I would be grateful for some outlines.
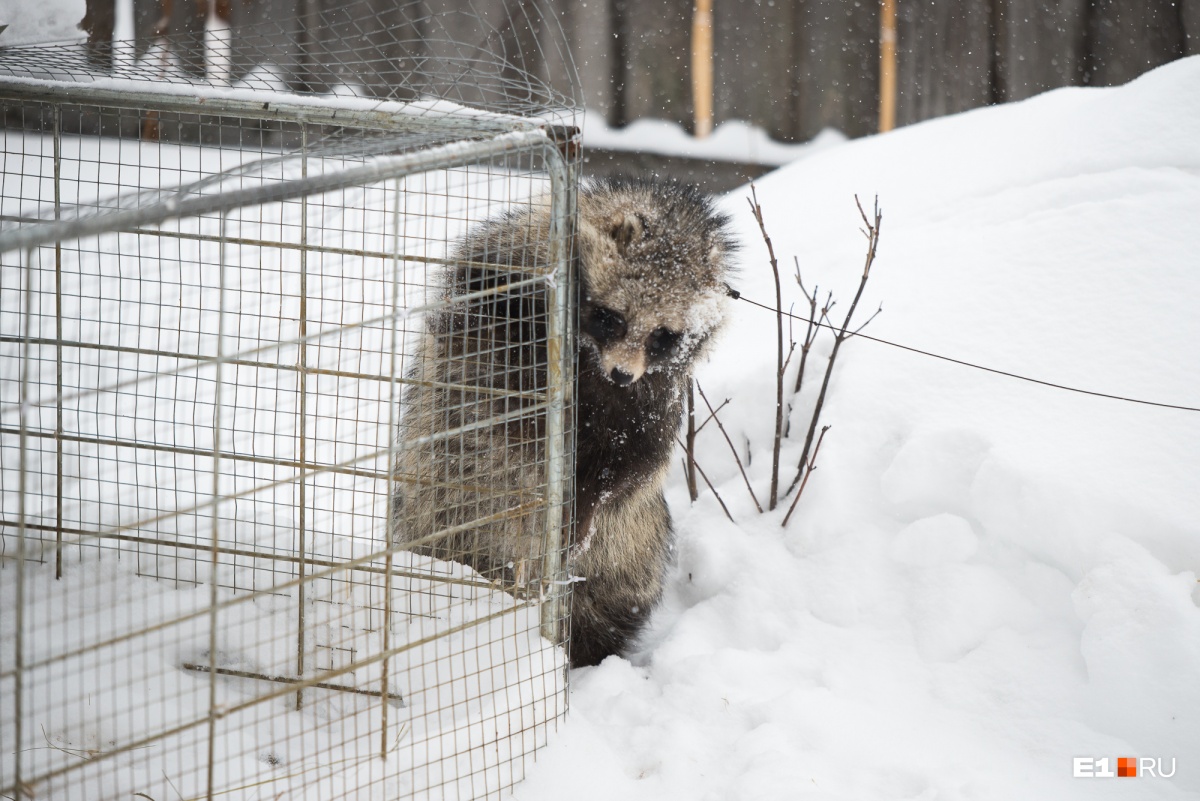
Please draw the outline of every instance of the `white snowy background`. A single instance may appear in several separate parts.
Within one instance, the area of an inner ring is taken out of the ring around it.
[[[638,652],[573,672],[569,720],[513,795],[522,801],[573,799],[1003,799],[1198,798],[1200,788],[1200,414],[1115,401],[1037,386],[859,340],[847,343],[839,356],[823,420],[832,425],[798,511],[785,531],[781,511],[758,516],[724,442],[711,424],[702,433],[698,458],[738,521],[730,524],[708,491],[692,506],[678,469],[668,493],[680,538],[666,598]],[[853,196],[879,197],[884,213],[881,247],[858,317],[885,306],[866,334],[988,366],[1093,391],[1200,407],[1200,258],[1200,57],[1167,65],[1119,89],[1060,89],[1017,104],[974,111],[828,149],[763,178],[756,189],[784,270],[798,256],[807,285],[835,290],[839,322],[857,286],[865,249]],[[722,415],[736,442],[748,437],[756,493],[767,496],[773,416],[775,319],[760,309],[737,303],[728,332],[698,376],[712,401],[732,399]],[[736,190],[724,200],[745,245],[737,287],[752,299],[771,304],[775,295],[765,250],[745,201],[749,190]],[[1071,760],[1079,756],[1176,758],[1173,778],[1074,779]],[[794,468],[824,364],[815,363],[793,413],[783,461]],[[807,308],[794,281],[784,280],[785,305]]]

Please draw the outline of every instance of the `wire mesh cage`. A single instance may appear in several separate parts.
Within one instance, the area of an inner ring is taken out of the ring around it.
[[[114,78],[85,45],[0,49],[0,101],[4,106],[0,216],[0,795],[15,798],[493,798],[514,784],[566,710],[566,552],[571,526],[572,237],[576,170],[571,99],[542,89],[492,52],[471,70],[504,78],[494,95],[442,75],[413,72],[382,100],[215,88],[184,70],[162,83],[150,49],[115,43],[112,52],[132,54],[126,72]],[[498,519],[521,520],[529,568],[490,570],[463,547]],[[532,209],[520,257],[463,246],[488,219],[515,219],[513,210]],[[456,507],[453,515],[417,515],[396,500],[424,496]],[[489,315],[501,306],[513,316],[500,326]],[[491,278],[464,284],[465,269]]]

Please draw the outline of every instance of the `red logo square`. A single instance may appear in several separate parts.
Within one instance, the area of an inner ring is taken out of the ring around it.
[[[1118,759],[1118,777],[1137,777],[1137,758],[1122,757]]]

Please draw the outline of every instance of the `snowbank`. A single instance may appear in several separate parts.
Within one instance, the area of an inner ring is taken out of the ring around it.
[[[566,787],[574,799],[1184,798],[1200,796],[1200,523],[1200,414],[1113,401],[1025,383],[859,340],[842,350],[823,419],[832,426],[800,509],[785,532],[781,512],[757,516],[718,432],[705,428],[698,456],[739,522],[729,524],[708,492],[691,507],[679,474],[668,493],[681,537],[667,597],[639,654],[573,673],[570,721],[514,795],[522,801],[555,798]],[[1061,89],[1018,104],[979,110],[837,147],[769,175],[757,188],[776,250],[786,264],[798,255],[807,283],[837,292],[839,321],[856,287],[864,250],[852,194],[879,195],[884,215],[881,251],[861,309],[885,305],[869,334],[991,367],[1107,393],[1200,407],[1200,279],[1193,244],[1200,208],[1200,57],[1174,62],[1118,89]],[[773,316],[741,303],[731,329],[699,377],[710,398],[732,398],[723,417],[736,442],[748,440],[757,492],[766,496],[770,458],[775,324]],[[769,267],[742,190],[726,198],[745,243],[739,289],[757,301],[773,299]],[[1158,757],[1171,778],[1072,778],[1075,757]],[[783,463],[794,466],[824,364],[816,363],[793,413]],[[784,305],[803,300],[789,281]]]

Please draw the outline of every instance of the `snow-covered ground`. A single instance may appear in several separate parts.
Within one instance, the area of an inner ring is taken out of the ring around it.
[[[757,515],[723,441],[711,425],[704,430],[698,457],[738,521],[729,523],[708,491],[691,507],[678,470],[668,492],[680,537],[669,589],[641,651],[572,673],[571,715],[515,796],[519,800],[571,799],[1120,799],[1200,798],[1200,413],[1143,406],[1042,387],[858,340],[842,349],[823,419],[832,426],[797,514],[784,531],[781,512]],[[1194,244],[1200,221],[1200,57],[1172,63],[1118,89],[1063,89],[1017,104],[966,113],[837,147],[773,173],[758,184],[758,194],[781,262],[798,255],[807,283],[835,290],[839,322],[856,288],[865,251],[852,194],[879,196],[884,215],[880,253],[859,314],[886,307],[866,333],[964,360],[1093,391],[1200,407],[1200,265]],[[756,492],[766,496],[773,413],[774,318],[740,303],[729,330],[699,377],[711,399],[732,399],[722,416],[737,443],[748,437]],[[770,269],[742,190],[725,199],[745,243],[738,287],[752,300],[773,301]],[[1074,758],[1159,758],[1172,777],[1072,778]],[[824,364],[817,362],[793,411],[783,462],[794,466]],[[799,289],[788,280],[784,303],[803,308]]]

